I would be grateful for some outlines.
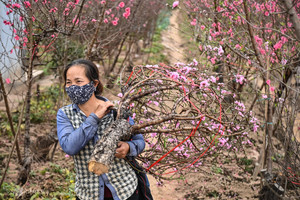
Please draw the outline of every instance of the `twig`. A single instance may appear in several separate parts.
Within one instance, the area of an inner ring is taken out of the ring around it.
[[[12,146],[6,165],[4,172],[2,176],[0,184],[0,189],[2,185],[6,176],[6,175],[10,161],[14,150],[15,145],[17,148],[18,146],[17,139],[20,132],[20,128],[22,121],[25,105],[25,103],[24,103],[22,108],[21,113],[19,117],[18,125],[16,135],[15,133],[14,141],[12,145]],[[18,162],[21,163],[21,160]]]
[[[0,72],[0,80],[1,88],[5,104],[6,110],[7,115],[10,126],[12,132],[14,137],[16,137],[16,134],[14,128],[11,114],[10,109],[10,107],[8,103],[6,90],[5,89],[4,85],[1,70]],[[20,144],[16,143],[17,154],[19,163],[21,163],[21,156],[20,152],[19,145]]]

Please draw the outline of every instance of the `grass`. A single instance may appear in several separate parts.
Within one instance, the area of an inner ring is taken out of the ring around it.
[[[0,190],[0,200],[20,199],[25,197],[31,200],[36,199],[50,200],[67,199],[75,199],[75,194],[74,190],[75,186],[75,173],[74,171],[54,163],[50,163],[50,166],[45,167],[42,169],[34,171],[31,171],[29,179],[26,186],[21,190],[20,186],[14,183],[10,183],[4,182]]]

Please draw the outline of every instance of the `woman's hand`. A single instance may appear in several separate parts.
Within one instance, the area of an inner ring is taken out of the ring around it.
[[[114,106],[112,102],[106,101],[108,102],[103,102],[99,103],[94,113],[96,114],[96,115],[99,119],[106,115],[108,113],[108,109],[109,107],[113,107]]]
[[[118,148],[116,150],[115,157],[120,158],[125,158],[128,153],[130,149],[130,147],[128,143],[127,142],[123,142],[121,140],[118,144]]]

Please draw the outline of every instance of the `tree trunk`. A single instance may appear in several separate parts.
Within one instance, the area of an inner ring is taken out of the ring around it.
[[[30,18],[28,26],[29,37],[29,41],[28,45],[29,53],[28,57],[29,61],[29,64],[27,72],[27,89],[25,101],[25,124],[24,145],[24,157],[22,162],[22,166],[20,166],[20,170],[18,176],[18,184],[24,185],[27,182],[31,168],[32,159],[30,151],[30,110],[31,98],[32,80],[33,60],[34,58],[35,50],[37,46],[38,45],[34,44],[33,37],[33,31],[32,10],[29,10],[29,16]],[[30,2],[32,5],[32,0]]]
[[[300,40],[300,20],[294,7],[297,5],[293,3],[292,0],[283,0],[283,1],[285,5],[288,10],[288,12],[290,16],[291,20],[293,24],[294,30],[295,28],[295,33],[298,40]]]
[[[130,125],[128,121],[124,119],[117,119],[117,120],[113,122],[111,126],[104,130],[102,136],[99,140],[96,145],[89,161],[88,167],[89,171],[90,171],[98,175],[109,172],[110,166],[114,158],[114,155],[116,152],[118,142],[122,140],[127,141],[130,139],[131,135],[131,130]]]

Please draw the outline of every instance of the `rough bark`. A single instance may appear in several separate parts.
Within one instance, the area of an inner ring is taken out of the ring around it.
[[[294,7],[292,0],[283,0],[283,1],[285,5],[288,10],[288,14],[290,15],[291,21],[292,21],[296,36],[299,41],[300,39],[300,20],[297,14],[297,12]]]
[[[29,62],[27,73],[27,88],[25,102],[25,123],[24,144],[24,155],[23,159],[18,176],[18,184],[19,182],[22,186],[23,185],[27,182],[31,168],[32,156],[31,157],[30,144],[31,144],[30,137],[30,122],[31,104],[31,100],[32,94],[31,94],[33,79],[32,80],[33,62],[34,56],[37,45],[35,44],[33,36],[33,22],[32,18],[33,16],[32,9],[28,11],[29,18],[29,22],[28,26],[29,38],[29,42],[28,49],[29,47],[29,52],[28,56]],[[31,6],[32,4],[32,0],[30,2]]]
[[[110,166],[114,158],[114,155],[116,152],[118,142],[123,140],[126,141],[130,139],[131,135],[131,130],[130,125],[128,121],[124,119],[118,119],[112,123],[111,126],[104,130],[101,139],[99,139],[96,145],[89,161],[88,170],[98,175],[109,172]]]

